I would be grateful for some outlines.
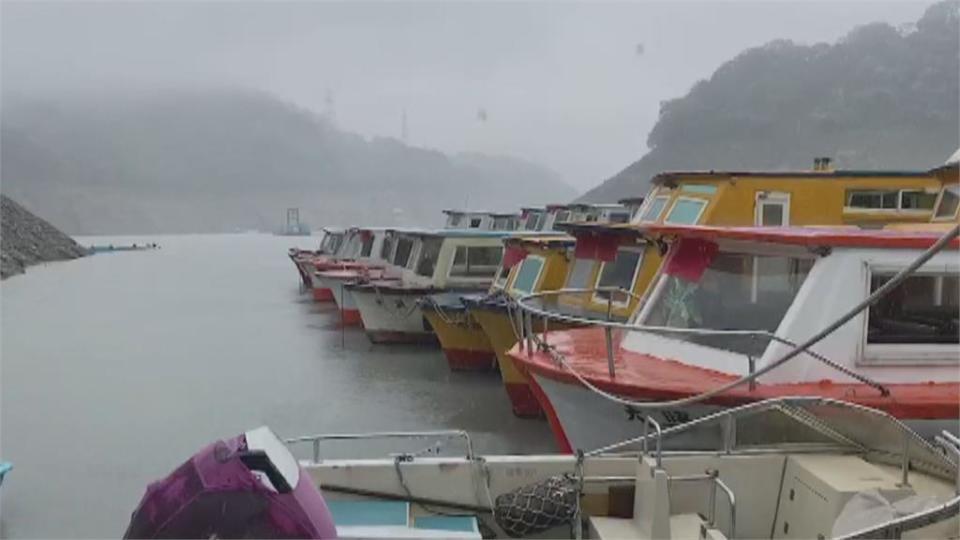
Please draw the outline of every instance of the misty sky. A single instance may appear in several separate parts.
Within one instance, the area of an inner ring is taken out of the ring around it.
[[[581,191],[599,183],[645,153],[646,135],[655,122],[660,101],[684,95],[692,85],[744,49],[781,37],[801,42],[835,41],[857,25],[882,20],[897,26],[917,20],[930,2],[710,2],[578,3],[343,3],[269,2],[2,3],[2,87],[7,95],[125,91],[233,84],[265,90],[317,112],[324,112],[331,94],[339,127],[366,135],[400,136],[402,111],[406,110],[410,143],[451,152],[476,151],[514,155],[547,165]]]

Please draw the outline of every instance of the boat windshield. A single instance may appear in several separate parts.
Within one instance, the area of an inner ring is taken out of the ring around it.
[[[701,268],[692,272],[689,265],[667,264],[664,279],[642,324],[647,325],[677,328],[721,330],[750,330],[775,332],[813,264],[813,259],[782,256],[723,252],[714,254],[710,260],[700,260]],[[712,335],[664,332],[672,338],[758,357],[762,355],[769,343],[765,338],[748,335]]]
[[[950,186],[943,189],[941,196],[934,214],[934,220],[947,220],[955,218],[957,214],[957,210],[960,205],[960,186]]]
[[[416,274],[425,277],[433,277],[436,264],[441,248],[443,242],[443,238],[427,238],[422,241],[422,246],[416,266]]]

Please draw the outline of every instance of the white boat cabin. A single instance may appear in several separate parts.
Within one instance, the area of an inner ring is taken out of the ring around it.
[[[444,227],[446,229],[498,230],[505,231],[515,230],[519,227],[520,221],[520,215],[513,213],[503,213],[483,211],[453,210],[444,210],[443,213],[447,216]]]
[[[445,229],[436,231],[420,230],[394,230],[383,245],[381,256],[391,262],[389,273],[400,278],[405,285],[438,288],[450,287],[483,288],[492,282],[500,266],[503,249],[502,238],[511,233],[503,231]]]
[[[547,207],[522,207],[519,222],[519,230],[528,231],[542,231],[547,223],[548,211]]]
[[[562,205],[555,204],[546,206],[546,215],[540,230],[559,230],[558,226],[564,223],[596,222],[601,223],[625,223],[629,221],[631,214],[631,209],[621,204],[599,204],[574,203]]]
[[[628,333],[621,344],[624,349],[740,376],[748,374],[751,358],[759,370],[790,350],[791,344],[801,343],[850,310],[907,266],[940,237],[936,232],[884,231],[841,228],[726,228],[659,225],[648,227],[647,235],[672,243],[648,301],[638,311],[632,320],[643,328]],[[960,328],[957,323],[960,297],[960,262],[955,241],[870,308],[812,347],[813,352],[879,383],[957,382],[960,363]],[[759,378],[760,383],[796,383],[828,380],[852,383],[851,377],[804,354]],[[727,333],[676,333],[696,330],[721,330]]]
[[[318,251],[322,254],[332,255],[336,253],[342,245],[345,234],[345,230],[341,228],[326,227],[321,230],[323,230],[323,234]]]

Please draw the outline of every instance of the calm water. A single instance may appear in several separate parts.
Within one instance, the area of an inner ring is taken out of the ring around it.
[[[2,283],[2,361],[0,371],[0,456],[16,466],[2,488],[2,533],[10,537],[119,537],[148,482],[163,476],[204,444],[266,423],[283,437],[326,432],[461,428],[470,431],[480,452],[544,452],[554,450],[546,423],[513,418],[497,375],[451,374],[438,349],[371,345],[359,330],[340,331],[333,307],[312,303],[298,292],[298,277],[285,252],[291,244],[311,245],[311,239],[250,235],[111,238],[116,243],[155,241],[163,245],[160,251],[101,254],[80,260],[37,267]],[[379,445],[339,443],[324,449],[330,456],[381,455],[394,449]]]

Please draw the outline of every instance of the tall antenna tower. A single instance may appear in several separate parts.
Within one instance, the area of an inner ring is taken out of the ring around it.
[[[408,132],[407,113],[405,107],[402,111],[401,124],[401,140],[405,143],[407,143],[409,134]]]

